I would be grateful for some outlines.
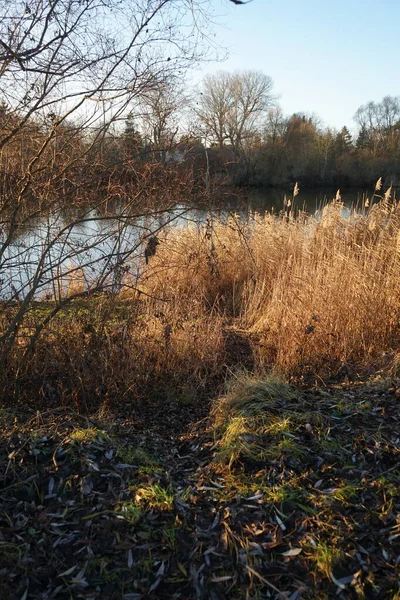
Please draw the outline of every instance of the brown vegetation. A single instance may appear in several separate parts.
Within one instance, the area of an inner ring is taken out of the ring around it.
[[[253,349],[258,367],[275,368],[289,376],[310,374],[325,379],[336,375],[341,367],[347,368],[355,375],[373,368],[387,367],[398,351],[399,303],[399,205],[389,200],[390,190],[386,197],[367,211],[344,214],[344,208],[339,200],[329,203],[316,218],[300,214],[297,218],[254,215],[253,220],[245,224],[233,216],[225,222],[208,223],[207,227],[173,231],[160,246],[144,285],[146,293],[164,300],[167,312],[172,309],[175,314],[186,314],[195,308],[211,315],[216,312],[240,332],[246,332],[253,341]]]
[[[399,361],[399,263],[400,215],[398,202],[390,199],[390,191],[369,209],[347,215],[339,199],[327,205],[319,216],[255,216],[246,224],[233,215],[224,222],[210,220],[206,225],[171,229],[160,234],[157,249],[130,292],[129,270],[125,272],[122,291],[115,295],[78,299],[60,310],[38,333],[37,324],[44,322],[53,305],[52,301],[34,304],[24,315],[12,349],[4,357],[8,365],[2,375],[2,390],[25,401],[70,404],[84,410],[105,401],[122,405],[140,400],[174,397],[190,401],[214,393],[232,371],[244,367],[259,372],[274,370],[303,383],[324,382],[338,378],[351,380],[377,370],[396,371]],[[9,326],[19,305],[13,304],[2,315],[2,328]]]

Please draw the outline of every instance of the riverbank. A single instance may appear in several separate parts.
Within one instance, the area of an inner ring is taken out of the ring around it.
[[[364,379],[373,374],[397,375],[400,362],[400,212],[398,204],[385,199],[365,213],[343,214],[343,206],[338,200],[326,206],[319,217],[255,215],[251,221],[243,221],[234,215],[223,221],[217,219],[183,228],[160,231],[156,250],[139,276],[125,269],[119,293],[85,295],[84,281],[80,282],[78,272],[59,301],[3,304],[0,319],[1,331],[13,341],[3,345],[3,369],[0,376],[4,404],[21,402],[38,408],[60,406],[71,407],[80,412],[151,402],[161,396],[189,404],[219,394],[227,378],[240,369],[257,374],[277,372],[295,384],[310,385]]]
[[[400,347],[400,209],[389,197],[365,212],[343,215],[343,205],[337,200],[326,207],[318,219],[304,215],[255,215],[245,223],[237,216],[159,233],[157,246],[139,280],[125,270],[119,293],[86,294],[77,275],[61,300],[2,303],[0,315],[2,346],[0,437],[1,472],[0,595],[6,599],[72,598],[132,600],[164,598],[201,599],[299,598],[312,599],[399,598],[399,469],[400,437],[398,416]]]

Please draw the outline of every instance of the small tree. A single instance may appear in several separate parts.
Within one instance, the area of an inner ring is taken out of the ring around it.
[[[339,154],[343,154],[348,152],[352,149],[353,145],[353,141],[350,132],[345,125],[341,130],[341,131],[336,134],[334,145],[335,153]]]

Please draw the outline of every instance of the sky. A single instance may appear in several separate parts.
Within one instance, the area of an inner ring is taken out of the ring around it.
[[[216,0],[215,7],[216,16],[214,30],[215,38],[220,45],[228,49],[228,58],[224,62],[207,63],[193,76],[197,82],[207,73],[245,69],[261,70],[274,80],[274,91],[285,114],[300,112],[317,115],[324,125],[339,129],[345,124],[352,132],[357,128],[353,118],[358,107],[370,101],[381,101],[385,95],[400,96],[400,0],[253,0],[247,5],[235,5],[227,0]]]

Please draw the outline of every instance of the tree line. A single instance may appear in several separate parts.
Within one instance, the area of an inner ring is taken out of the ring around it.
[[[400,185],[400,97],[385,96],[381,102],[370,102],[360,107],[353,116],[358,130],[354,138],[346,124],[340,129],[322,126],[318,117],[301,113],[285,115],[276,102],[271,78],[261,72],[248,70],[234,73],[223,72],[206,76],[199,90],[190,96],[175,88],[175,94],[167,87],[148,97],[142,98],[141,111],[136,111],[136,122],[133,111],[125,125],[125,141],[132,140],[131,148],[142,154],[150,149],[159,150],[161,159],[173,161],[195,156],[197,165],[204,167],[204,155],[213,174],[222,181],[238,185],[281,186],[300,180],[303,185],[369,186],[382,176],[389,184]]]
[[[371,186],[380,176],[389,184],[399,185],[400,181],[400,98],[385,96],[381,102],[369,102],[358,109],[354,117],[359,130],[354,138],[346,125],[339,130],[322,126],[317,116],[298,113],[286,116],[276,102],[271,78],[257,70],[232,73],[223,72],[206,76],[199,90],[190,93],[175,75],[160,82],[154,81],[127,103],[124,112],[104,122],[98,119],[90,126],[83,126],[80,115],[61,120],[53,111],[32,115],[27,120],[20,110],[12,108],[4,99],[0,106],[0,142],[14,132],[1,152],[0,165],[4,200],[9,189],[13,198],[18,190],[28,198],[60,197],[69,203],[80,200],[83,191],[86,200],[95,201],[114,186],[124,185],[127,195],[152,180],[150,187],[155,200],[168,180],[173,187],[190,173],[192,187],[204,183],[207,175],[217,183],[245,186],[284,186],[299,181],[305,186]],[[28,171],[30,184],[26,189]]]
[[[252,70],[208,75],[197,88],[191,90],[187,83],[187,75],[193,67],[215,52],[206,33],[213,19],[213,0],[141,0],[137,2],[58,0],[52,3],[40,0],[10,2],[0,0],[0,209],[13,210],[30,200],[41,206],[58,202],[70,204],[108,199],[130,200],[133,196],[159,204],[169,189],[186,197],[211,181],[236,185],[279,186],[301,181],[302,185],[368,185],[381,176],[396,184],[399,179],[399,98],[386,97],[379,103],[371,102],[359,108],[355,116],[358,132],[354,140],[346,126],[339,131],[322,126],[317,117],[304,114],[283,115],[273,91],[273,81],[267,74]]]

